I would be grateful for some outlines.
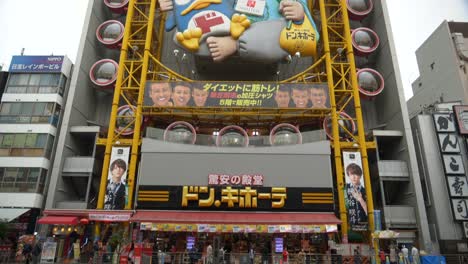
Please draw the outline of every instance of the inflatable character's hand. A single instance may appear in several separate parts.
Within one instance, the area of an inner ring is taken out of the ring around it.
[[[231,21],[230,30],[232,38],[234,39],[238,39],[246,29],[250,27],[250,20],[243,14],[238,14],[236,13],[232,16]]]
[[[201,28],[196,27],[198,28],[189,29],[185,30],[182,34],[181,32],[177,32],[176,37],[177,41],[183,46],[189,50],[193,52],[194,52],[198,51],[199,47],[199,41],[202,35],[202,31]]]
[[[295,1],[284,0],[280,2],[279,12],[288,20],[292,20],[293,21],[300,22],[304,20],[305,12],[304,13],[304,8],[300,2],[296,1]]]
[[[172,0],[158,0],[161,12],[162,11],[169,11],[173,9],[173,4]]]

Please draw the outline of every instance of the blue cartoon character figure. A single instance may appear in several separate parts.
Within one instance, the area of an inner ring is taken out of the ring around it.
[[[234,39],[238,39],[241,34],[250,26],[250,21],[245,15],[235,14],[234,12],[232,0],[159,0],[161,10],[166,11],[173,10],[169,13],[165,27],[167,32],[175,28],[177,31],[175,37],[177,43],[192,52],[198,52],[200,48],[200,43],[204,43],[207,38],[211,36],[228,36]]]

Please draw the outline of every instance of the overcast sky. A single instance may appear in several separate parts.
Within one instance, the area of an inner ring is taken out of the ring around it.
[[[83,25],[83,21],[88,0],[0,0],[0,65],[9,66],[12,55],[19,55],[23,47],[25,50],[24,55],[66,55],[75,63],[77,51]],[[391,22],[406,99],[412,96],[411,84],[419,75],[414,51],[422,44],[444,19],[462,22],[468,22],[468,0],[382,0],[387,2],[391,18]]]

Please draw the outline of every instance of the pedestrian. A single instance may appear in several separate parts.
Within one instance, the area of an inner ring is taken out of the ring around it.
[[[36,241],[34,244],[31,254],[32,254],[32,263],[34,264],[38,264],[40,260],[42,249],[40,242],[41,241]]]
[[[266,242],[262,250],[262,264],[268,264],[269,261],[268,260],[270,252],[269,244],[267,243]]]
[[[189,249],[189,254],[190,262],[191,264],[195,264],[197,260],[197,249],[195,245],[192,245],[192,248]]]
[[[207,264],[213,264],[213,249],[210,243],[208,243],[208,245],[206,249],[207,259]]]
[[[289,253],[287,249],[287,247],[286,248],[285,246],[282,254],[283,264],[288,264],[289,262]]]
[[[397,256],[395,246],[392,244],[390,247],[390,251],[389,258],[390,264],[397,264]]]
[[[301,250],[298,254],[298,263],[302,263],[301,264],[305,263],[305,253],[304,248],[301,248]],[[332,256],[332,264],[333,262],[333,254]]]
[[[405,245],[402,245],[401,253],[403,254],[404,262],[405,264],[409,264],[410,263],[409,258],[409,252],[408,247],[407,249]]]
[[[24,257],[25,261],[26,264],[29,264],[31,260],[31,256],[32,248],[31,244],[27,243],[24,244],[26,245],[24,245],[22,253]]]
[[[171,253],[171,263],[175,263],[176,261],[177,253],[177,249],[175,244],[172,244],[170,251]]]
[[[250,264],[254,264],[255,253],[253,245],[250,247],[249,254]]]
[[[386,258],[385,253],[383,249],[380,249],[379,254],[379,256],[381,263],[385,263]]]
[[[411,249],[411,251],[412,263],[417,264],[419,264],[419,250],[413,245]]]
[[[360,248],[358,245],[354,250],[354,264],[360,264],[362,263],[361,259]]]
[[[128,258],[128,263],[133,264],[134,262],[134,243],[133,240],[129,249]]]

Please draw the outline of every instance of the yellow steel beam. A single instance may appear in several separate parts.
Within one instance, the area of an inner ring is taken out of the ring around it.
[[[142,110],[145,88],[145,83],[146,77],[149,61],[150,54],[155,12],[156,8],[156,0],[152,0],[149,9],[148,23],[147,27],[142,70],[141,69],[140,84],[137,105],[136,110],[136,114],[131,153],[130,165],[128,177],[128,202],[126,205],[125,209],[131,209],[133,205],[133,195],[135,186],[135,182],[136,166],[138,162],[139,148],[139,144],[141,135],[141,131]]]
[[[375,255],[378,255],[378,245],[373,239],[372,235],[375,230],[373,197],[372,186],[370,176],[370,172],[368,164],[368,157],[366,145],[364,126],[362,115],[362,110],[360,100],[356,71],[352,42],[351,37],[351,32],[347,10],[347,5],[346,0],[342,0],[340,1],[344,22],[344,31],[346,42],[347,57],[350,64],[350,74],[353,91],[355,110],[357,122],[358,141],[361,154],[365,185],[367,200],[367,207],[369,226],[369,238],[374,244]]]
[[[345,31],[348,61],[350,62],[350,74],[353,90],[354,102],[356,114],[358,141],[360,145],[361,156],[362,158],[363,170],[366,187],[366,193],[368,201],[367,206],[368,204],[369,223],[370,229],[374,232],[373,205],[373,198],[370,178],[370,174],[368,164],[368,159],[366,145],[360,143],[366,143],[365,137],[364,122],[363,124],[362,111],[358,87],[355,63],[353,52],[353,48],[351,38],[351,31],[349,23],[345,23]],[[348,22],[348,16],[346,4],[346,0],[341,0],[341,6],[344,11],[343,14],[343,19]]]
[[[331,53],[329,43],[329,30],[327,12],[325,4],[325,0],[319,0],[320,12],[322,28],[322,35],[324,46],[324,51],[326,59],[326,70],[328,78],[328,85],[330,88],[330,99],[331,109],[332,131],[334,152],[334,156],[336,171],[335,170],[336,175],[338,194],[340,218],[342,222],[341,228],[342,232],[342,237],[347,237],[348,226],[346,209],[344,201],[344,184],[342,163],[341,152],[341,148],[339,140],[338,119],[337,117],[339,113],[336,110],[336,100],[334,90],[335,89],[334,76],[332,68],[332,64]]]
[[[133,139],[127,138],[121,138],[118,140],[119,146],[131,146],[133,142]],[[107,138],[98,138],[98,139],[96,144],[102,146],[106,146],[107,142]],[[141,145],[141,140],[140,143]]]
[[[104,209],[104,202],[106,186],[108,176],[107,174],[109,167],[110,162],[110,158],[112,147],[115,142],[114,133],[116,121],[117,111],[119,104],[122,83],[124,71],[124,62],[127,56],[128,43],[130,34],[132,18],[134,13],[134,7],[136,0],[130,0],[125,25],[123,42],[121,50],[119,62],[119,66],[114,94],[113,98],[111,114],[108,131],[106,146],[101,178],[97,205],[97,209]]]

